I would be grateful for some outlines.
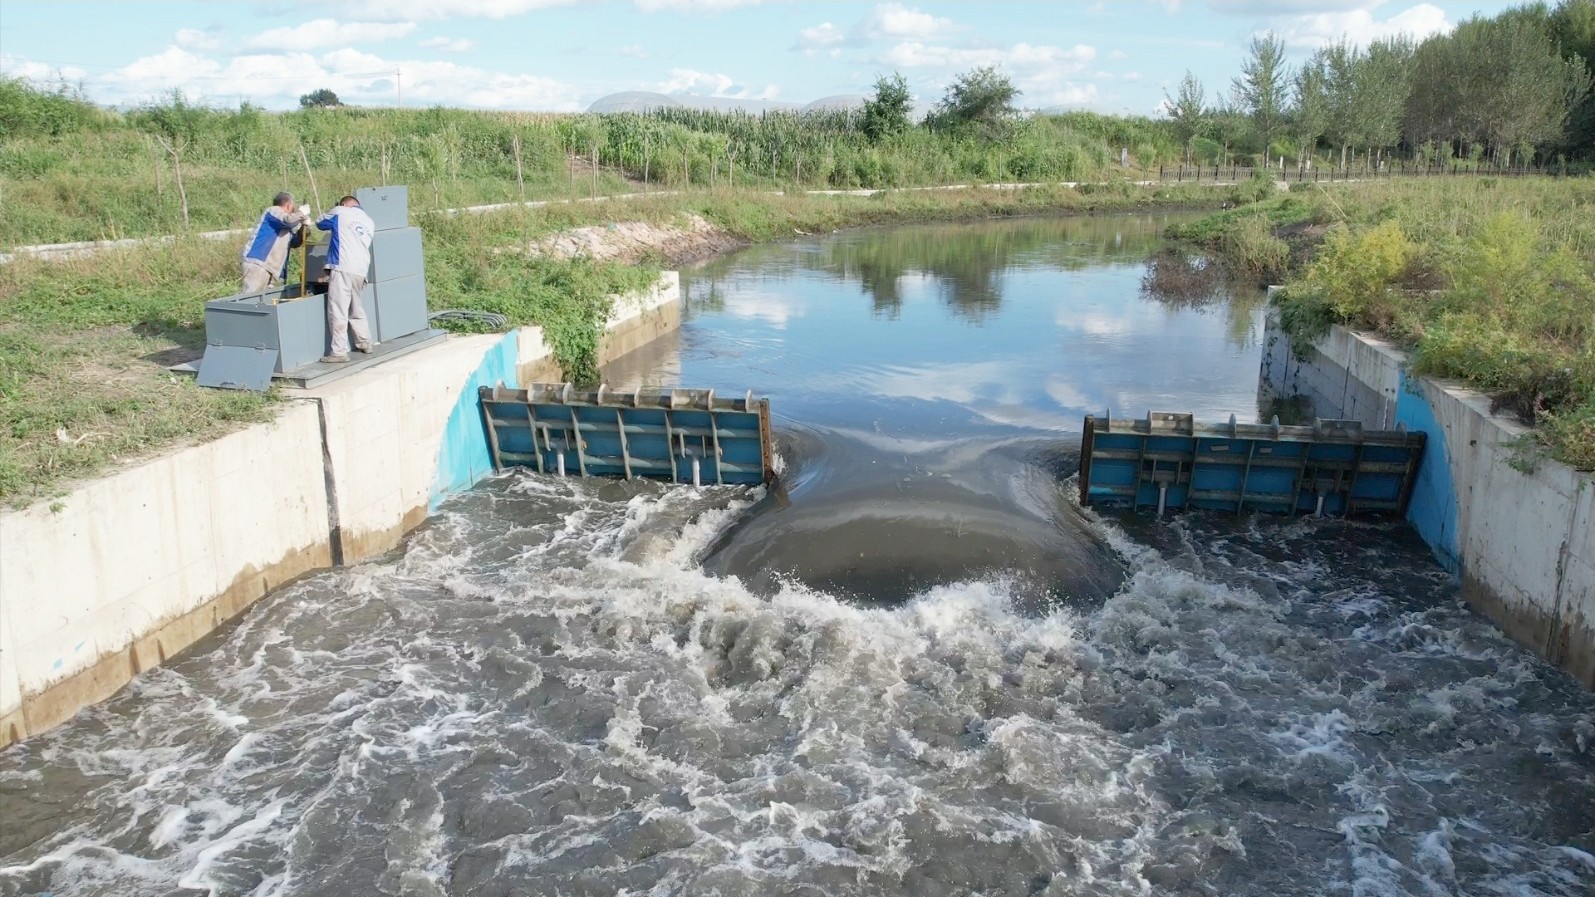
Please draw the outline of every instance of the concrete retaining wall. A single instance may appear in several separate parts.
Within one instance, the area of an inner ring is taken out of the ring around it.
[[[312,390],[294,390],[277,418],[208,443],[182,448],[81,486],[59,500],[0,515],[0,747],[53,727],[118,690],[134,676],[183,650],[271,591],[308,572],[365,559],[391,549],[447,495],[473,485],[491,471],[475,388],[531,382],[521,376],[558,374],[539,329],[526,327],[510,334],[457,337]],[[679,279],[668,271],[651,291],[618,299],[598,355],[603,364],[679,326]]]
[[[1408,376],[1406,355],[1385,341],[1337,327],[1299,359],[1293,357],[1289,338],[1270,320],[1260,380],[1262,398],[1303,396],[1316,416],[1356,419],[1371,427],[1423,430],[1430,439],[1408,517],[1443,566],[1460,577],[1465,599],[1510,635],[1595,688],[1595,479],[1549,459],[1526,465],[1515,443],[1527,430],[1515,420],[1491,414],[1489,398],[1460,384]]]

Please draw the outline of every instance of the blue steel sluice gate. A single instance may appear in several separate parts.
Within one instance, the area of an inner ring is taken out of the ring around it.
[[[1079,489],[1081,505],[1129,509],[1248,511],[1326,516],[1405,513],[1426,441],[1422,432],[1364,430],[1357,421],[1317,420],[1310,427],[1269,424],[1203,423],[1184,413],[1150,412],[1142,419],[1114,419],[1087,415],[1080,447]],[[775,481],[768,398],[716,396],[713,389],[583,390],[561,383],[479,389],[484,434],[495,470],[524,465],[545,474],[659,479],[696,484],[757,484]],[[324,287],[317,284],[325,262],[326,244],[304,247],[300,282],[206,303],[206,352],[196,369],[200,386],[262,390],[275,378],[309,388],[441,341],[446,334],[429,326],[420,228],[409,225],[408,193],[401,185],[357,189],[355,194],[377,225],[364,301],[378,351],[345,367],[319,364],[329,342]]]

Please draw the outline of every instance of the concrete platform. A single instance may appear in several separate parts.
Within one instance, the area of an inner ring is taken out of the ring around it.
[[[442,341],[447,338],[447,332],[436,329],[427,329],[376,345],[370,354],[351,352],[349,362],[345,364],[325,364],[318,362],[302,366],[291,371],[273,375],[273,379],[284,385],[305,388],[314,388],[343,378]]]
[[[378,344],[370,354],[352,352],[348,364],[335,364],[311,363],[287,372],[273,374],[272,379],[281,385],[300,388],[313,388],[330,383],[441,342],[447,338],[447,332],[436,329],[428,329]],[[195,360],[167,367],[170,372],[197,375],[199,361]]]

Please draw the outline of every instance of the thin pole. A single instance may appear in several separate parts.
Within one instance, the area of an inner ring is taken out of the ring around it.
[[[525,190],[523,177],[521,153],[521,146],[519,134],[513,135],[512,142],[516,166],[517,178],[520,198],[524,203],[525,199]]]
[[[396,98],[396,108],[402,108],[402,69],[396,69],[395,76]]]
[[[321,209],[325,208],[322,204],[319,194],[318,188],[302,142],[300,142],[298,146],[300,156],[311,185],[316,204],[316,208]]]

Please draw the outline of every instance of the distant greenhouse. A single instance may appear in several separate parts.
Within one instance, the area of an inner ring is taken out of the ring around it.
[[[672,97],[663,94],[645,91],[629,91],[608,95],[597,100],[590,105],[587,112],[599,114],[641,113],[660,109],[683,108],[683,104]]]
[[[802,107],[801,111],[806,113],[828,111],[849,111],[862,109],[868,101],[867,97],[857,94],[839,94],[818,99]]]

